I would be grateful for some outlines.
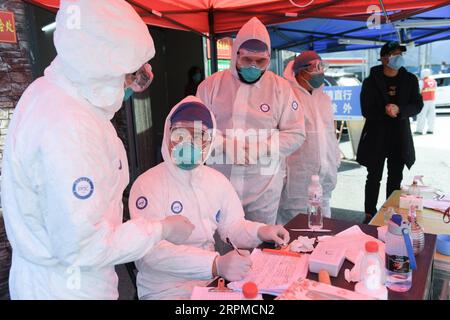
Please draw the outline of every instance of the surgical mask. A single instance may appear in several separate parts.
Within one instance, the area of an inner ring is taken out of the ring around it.
[[[195,73],[192,78],[195,83],[197,83],[201,81],[201,77],[202,77],[201,73]]]
[[[185,141],[187,142],[182,142],[173,147],[171,155],[174,163],[180,168],[184,170],[191,170],[197,167],[201,163],[203,151],[202,147],[195,144],[191,142]]]
[[[304,77],[302,77],[309,85],[312,89],[317,89],[321,87],[323,85],[325,76],[324,75],[323,73],[319,73],[317,74],[311,74],[311,78],[310,80],[306,80]]]
[[[246,83],[251,83],[249,84],[256,82],[262,75],[262,70],[254,66],[250,66],[252,67],[242,67],[238,70],[239,74]]]
[[[401,68],[404,64],[404,59],[402,55],[396,55],[389,57],[389,59],[388,66],[393,69],[397,70]]]

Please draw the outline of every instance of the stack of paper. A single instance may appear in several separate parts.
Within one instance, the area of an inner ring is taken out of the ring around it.
[[[450,206],[450,195],[443,195],[439,200],[433,199],[424,199],[423,202],[423,206],[427,208],[442,212],[445,212]]]
[[[374,241],[378,243],[380,256],[384,259],[385,244],[381,241],[371,236],[366,234],[356,225],[355,225],[339,233],[334,236],[327,236],[319,237],[319,243],[325,243],[328,248],[345,248],[345,255],[346,259],[353,263],[355,263],[358,256],[361,251],[365,251],[365,243],[368,241]]]
[[[276,298],[276,300],[374,300],[373,298],[368,296],[344,289],[326,284],[317,282],[311,280],[303,279],[296,282],[286,290],[283,294]]]
[[[277,255],[263,252],[259,249],[254,249],[250,257],[252,261],[252,269],[249,275],[243,280],[236,282],[232,282],[227,286],[234,290],[242,290],[242,287],[246,282],[251,281],[257,285],[260,293],[275,295],[279,295],[297,280],[306,277],[308,270],[308,255],[303,255],[300,257],[296,257],[281,255]]]

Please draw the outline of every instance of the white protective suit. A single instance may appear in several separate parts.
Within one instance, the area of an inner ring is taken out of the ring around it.
[[[248,165],[230,164],[218,164],[208,160],[207,164],[221,172],[229,179],[237,192],[242,202],[247,219],[269,224],[274,224],[276,220],[278,207],[283,186],[285,171],[281,169],[286,157],[301,146],[304,139],[303,112],[301,106],[295,98],[287,81],[267,69],[260,80],[253,84],[246,84],[240,80],[236,69],[237,53],[241,45],[247,40],[256,39],[264,42],[270,49],[270,37],[265,27],[257,18],[253,18],[239,30],[233,45],[232,58],[230,69],[216,73],[204,80],[199,86],[197,95],[212,111],[216,117],[218,129],[225,135],[227,129],[261,129],[266,130],[277,129],[279,133],[271,136],[279,139],[279,157],[275,157],[271,164],[275,170],[266,171],[261,163]],[[270,132],[269,137],[264,143],[270,146]],[[214,157],[221,152],[215,150]]]
[[[166,241],[162,241],[142,259],[136,262],[139,272],[137,276],[138,293],[140,299],[189,299],[194,286],[205,286],[212,278],[212,264],[218,253],[214,251],[214,234],[217,229],[223,241],[228,237],[238,248],[254,248],[261,243],[257,234],[259,228],[265,224],[244,220],[244,212],[238,196],[229,181],[222,174],[207,166],[201,165],[190,171],[181,169],[176,166],[171,158],[169,150],[171,117],[180,105],[186,102],[193,101],[200,102],[197,98],[189,96],[175,106],[166,119],[162,147],[163,162],[147,171],[138,178],[133,185],[130,193],[129,204],[131,217],[144,217],[150,219],[162,219],[170,215],[179,214],[186,216],[195,226],[193,232],[184,245],[175,245]],[[216,122],[212,114],[214,128],[216,128]]]
[[[12,299],[118,299],[118,281],[114,265],[138,260],[162,238],[162,227],[160,222],[151,223],[137,218],[122,224],[123,215],[122,194],[129,181],[127,158],[124,147],[110,121],[114,114],[121,106],[124,93],[124,75],[136,70],[154,56],[153,42],[145,24],[129,4],[121,0],[96,1],[82,0],[78,1],[62,1],[56,19],[57,25],[54,40],[58,55],[42,76],[29,86],[19,101],[9,128],[3,163],[2,182],[2,202],[7,233],[13,249],[12,266],[10,274],[10,290]],[[81,25],[77,26],[73,13],[81,15]]]
[[[308,188],[310,184],[312,175],[319,175],[321,184],[323,189],[323,204],[324,216],[331,217],[331,211],[329,202],[337,181],[337,172],[340,162],[340,152],[335,130],[332,106],[330,97],[323,92],[323,86],[312,91],[312,94],[298,84],[293,71],[293,60],[287,66],[284,73],[284,77],[289,81],[299,102],[303,106],[304,112],[304,120],[306,131],[306,139],[300,148],[287,158],[287,177],[280,204],[278,223],[286,223],[299,213],[306,213],[308,194]]]

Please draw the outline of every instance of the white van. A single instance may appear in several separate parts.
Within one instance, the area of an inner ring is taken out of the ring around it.
[[[430,76],[437,81],[437,86],[435,99],[436,107],[436,113],[450,113],[450,73],[443,74],[435,74]]]

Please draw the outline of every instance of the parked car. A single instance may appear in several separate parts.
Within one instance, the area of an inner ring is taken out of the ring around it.
[[[435,79],[437,83],[436,96],[435,100],[437,113],[450,113],[450,73],[446,73],[442,74],[435,74],[430,77]]]

